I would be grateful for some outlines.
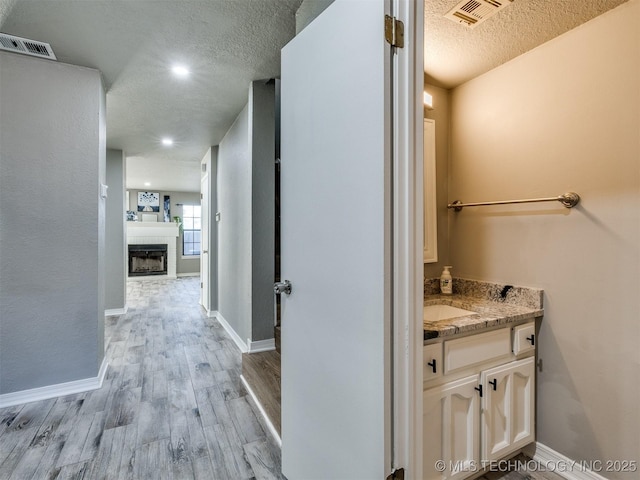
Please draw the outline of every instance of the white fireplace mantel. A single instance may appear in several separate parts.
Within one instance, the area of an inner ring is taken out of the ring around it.
[[[167,244],[167,278],[176,278],[177,248],[176,238],[179,236],[178,225],[172,222],[167,222],[163,223],[157,222],[126,222],[127,228],[127,244]],[[164,276],[155,276],[159,278]]]

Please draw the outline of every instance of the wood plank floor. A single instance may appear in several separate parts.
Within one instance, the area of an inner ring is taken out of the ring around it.
[[[105,322],[108,368],[103,387],[95,391],[0,409],[0,480],[80,479],[280,479],[280,450],[263,426],[260,413],[254,409],[240,380],[241,354],[216,319],[206,318],[198,305],[199,280],[196,276],[173,280],[144,280],[128,282],[128,314],[120,316],[108,317]]]
[[[253,406],[240,380],[241,354],[216,319],[206,318],[198,304],[199,280],[196,276],[173,280],[145,280],[128,282],[128,310],[127,315],[108,317],[105,323],[108,369],[103,388],[94,391],[0,409],[0,480],[163,479],[190,480],[282,479],[280,450],[268,433],[260,414]],[[559,475],[522,469],[509,472],[487,472],[481,480],[560,480]],[[275,368],[276,352],[254,358]],[[276,389],[279,398],[279,382],[265,382]]]
[[[253,391],[278,434],[281,435],[281,377],[280,354],[276,350],[249,354],[245,353],[242,356],[242,374],[246,381]]]

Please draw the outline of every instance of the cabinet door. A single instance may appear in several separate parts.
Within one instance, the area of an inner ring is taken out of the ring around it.
[[[479,395],[476,389],[478,385],[478,376],[475,375],[427,390],[423,396],[423,432],[424,437],[423,446],[423,479],[428,480],[458,480],[466,477],[477,469],[479,458]],[[436,467],[436,461],[444,461],[444,471],[440,472]]]
[[[535,397],[535,366],[534,357],[530,357],[523,360],[513,362],[487,370],[481,373],[481,383],[485,392],[482,402],[482,459],[486,461],[496,460],[534,441]]]

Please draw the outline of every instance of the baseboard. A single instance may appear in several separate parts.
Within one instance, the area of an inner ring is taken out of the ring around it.
[[[145,276],[129,276],[127,277],[127,281],[135,281],[156,280],[160,280],[175,279],[178,277],[175,275],[149,275]]]
[[[216,310],[210,310],[206,308],[200,302],[200,307],[204,310],[207,317],[212,318],[216,317],[220,313]]]
[[[246,380],[242,374],[240,378],[251,398],[253,400],[264,419],[265,422],[270,432],[276,441],[279,446],[282,447],[282,441],[280,436],[265,411],[258,399]]]
[[[593,469],[604,470],[608,466],[602,461],[576,461],[569,458],[543,444],[536,442],[522,451],[540,464],[541,468],[551,471],[563,477],[568,480],[608,480]]]
[[[193,272],[189,273],[177,273],[177,277],[179,278],[184,277],[198,277],[200,276],[200,272]]]
[[[112,316],[123,315],[127,313],[128,309],[128,305],[126,305],[122,308],[110,309],[106,309],[105,312],[105,316]]]
[[[101,388],[108,365],[108,361],[104,357],[98,375],[95,377],[63,383],[0,395],[0,408],[43,400],[74,394],[85,392]]]
[[[270,338],[272,339],[268,339],[256,341],[252,341],[249,339],[247,339],[247,346],[248,348],[247,353],[255,353],[275,350],[275,338]]]
[[[216,311],[214,316],[219,322],[230,336],[236,344],[242,353],[246,353],[248,350],[247,346],[244,342],[221,314]]]

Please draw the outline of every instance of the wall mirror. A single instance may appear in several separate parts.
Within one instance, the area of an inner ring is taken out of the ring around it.
[[[432,263],[437,262],[437,216],[436,193],[436,161],[435,128],[435,120],[429,119],[424,119],[424,145],[423,160],[424,182],[424,263]]]

